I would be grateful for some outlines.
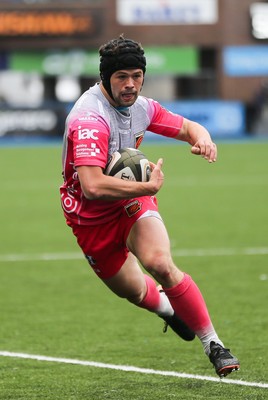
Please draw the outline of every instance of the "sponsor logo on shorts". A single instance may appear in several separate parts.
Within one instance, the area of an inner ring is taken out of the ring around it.
[[[89,264],[93,270],[97,275],[101,273],[101,270],[100,269],[96,267],[97,261],[92,256],[84,254]]]
[[[126,212],[129,218],[130,217],[131,217],[137,213],[142,209],[142,202],[141,204],[138,200],[134,200],[134,201],[130,203],[124,207]]]
[[[96,261],[92,256],[88,255],[85,254],[85,257],[89,263],[92,267],[96,265]]]

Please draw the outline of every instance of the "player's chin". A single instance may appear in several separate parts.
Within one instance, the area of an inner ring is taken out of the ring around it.
[[[137,99],[137,95],[135,94],[124,94],[126,95],[121,95],[121,101],[122,105],[126,106],[130,106],[134,104]]]

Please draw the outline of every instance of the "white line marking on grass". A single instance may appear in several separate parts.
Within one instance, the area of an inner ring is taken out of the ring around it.
[[[257,248],[226,248],[204,249],[175,249],[172,251],[172,255],[177,256],[193,257],[222,256],[248,255],[267,255],[268,253],[268,247],[259,247]]]
[[[0,356],[7,357],[26,359],[41,361],[61,363],[78,365],[87,366],[98,368],[110,369],[120,371],[131,372],[135,372],[143,374],[147,374],[167,376],[175,377],[179,378],[200,380],[207,381],[237,385],[241,385],[251,387],[268,388],[268,383],[249,382],[245,381],[229,379],[222,379],[214,377],[174,372],[176,371],[164,371],[137,367],[133,366],[109,364],[91,361],[84,361],[75,359],[71,359],[51,357],[39,355],[34,355],[22,353],[18,353],[6,351],[0,351]]]
[[[74,253],[51,253],[29,254],[12,254],[0,255],[0,262],[13,262],[34,261],[49,261],[70,260],[74,260],[83,259],[84,257],[82,253],[83,252],[76,252]]]
[[[264,255],[268,255],[268,247],[260,247],[252,248],[249,247],[245,248],[233,248],[197,249],[173,249],[172,252],[173,256],[186,257],[208,257],[227,256]],[[36,261],[48,261],[71,260],[77,260],[85,258],[81,252],[74,252],[66,253],[50,253],[28,254],[4,254],[0,255],[0,262],[13,262]]]

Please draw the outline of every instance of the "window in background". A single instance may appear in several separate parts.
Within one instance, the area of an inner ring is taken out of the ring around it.
[[[176,79],[176,90],[177,98],[184,99],[194,99],[211,98],[215,98],[218,96],[217,89],[216,71],[217,53],[215,49],[209,48],[201,48],[199,51],[199,65],[200,69],[198,73],[194,75],[188,75],[184,74]]]

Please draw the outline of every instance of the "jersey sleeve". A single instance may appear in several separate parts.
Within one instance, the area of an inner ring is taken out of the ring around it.
[[[73,144],[73,152],[74,166],[99,166],[104,169],[107,163],[108,152],[108,148],[109,132],[108,127],[106,123],[100,119],[96,118],[91,118],[91,120],[82,120],[76,119],[70,126],[70,134],[72,138]]]
[[[172,138],[177,136],[183,124],[183,116],[173,113],[169,111],[162,106],[156,101],[151,99],[147,99],[148,101],[148,114],[151,122],[147,129],[152,132],[168,137]]]

